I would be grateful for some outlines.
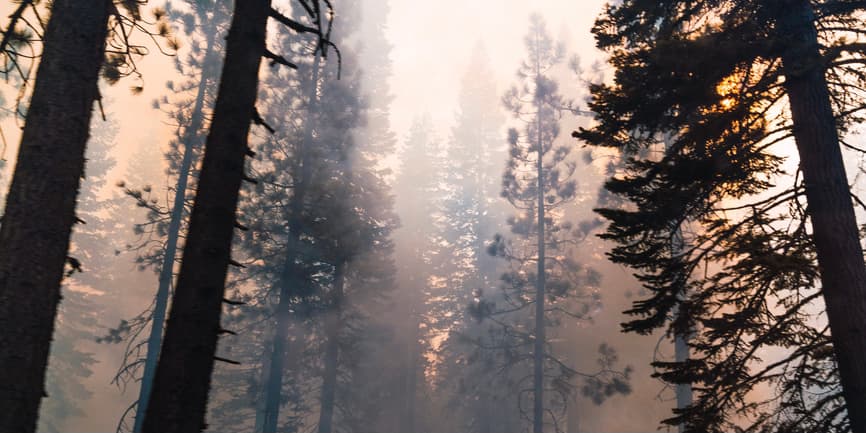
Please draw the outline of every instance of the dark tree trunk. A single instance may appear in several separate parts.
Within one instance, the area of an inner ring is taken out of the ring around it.
[[[296,260],[300,243],[299,235],[300,221],[299,209],[291,205],[293,209],[289,224],[289,244],[286,249],[281,277],[278,284],[280,292],[279,302],[276,313],[277,323],[270,356],[265,392],[265,405],[263,417],[263,433],[276,433],[278,425],[283,379],[285,367],[285,359],[288,354],[288,333],[292,315],[290,303],[294,295],[293,290],[304,284],[304,280]],[[296,193],[306,188],[299,182]],[[297,198],[302,201],[305,194],[301,193]]]
[[[320,414],[318,426],[318,433],[332,433],[339,362],[339,338],[342,331],[342,305],[344,290],[346,261],[341,261],[335,268],[335,273],[330,305],[331,310],[326,318],[325,329],[326,334],[323,379],[320,402]]]
[[[794,134],[800,157],[813,232],[827,314],[849,418],[853,433],[866,433],[866,331],[866,270],[834,116],[831,105],[824,67],[819,51],[812,7],[808,0],[782,0],[777,4],[780,13],[779,38],[788,43],[783,59],[786,87],[788,91],[794,127]]]
[[[280,280],[280,296],[276,314],[277,319],[276,328],[269,361],[268,373],[265,388],[265,404],[262,425],[262,433],[276,433],[278,424],[284,371],[284,361],[287,354],[289,324],[291,320],[290,303],[292,296],[292,287],[300,283],[302,279],[298,278],[295,260],[295,248],[289,245],[282,271],[284,276]],[[299,239],[290,232],[290,242],[297,244]]]
[[[182,137],[183,155],[175,188],[175,195],[169,223],[163,260],[160,270],[157,292],[151,322],[151,331],[148,338],[146,355],[133,431],[135,433],[141,433],[158,359],[169,295],[169,291],[174,273],[175,262],[180,229],[186,202],[186,193],[195,147],[200,144],[204,117],[204,101],[208,81],[215,78],[203,74],[200,79],[195,101],[192,109],[190,121]],[[207,36],[206,54],[202,65],[209,65],[216,54],[214,46],[215,32]]]
[[[226,57],[210,130],[207,140],[195,202],[192,212],[177,285],[166,327],[165,337],[143,426],[143,433],[188,433],[204,429],[206,408],[220,323],[225,280],[229,264],[239,191],[244,175],[244,166],[251,120],[254,115],[260,62],[264,49],[266,25],[270,8],[270,0],[246,0],[235,2],[234,13],[226,44]]]
[[[53,330],[56,310],[60,299],[60,286],[75,217],[76,198],[85,163],[85,151],[94,101],[98,96],[98,76],[103,61],[110,1],[54,0],[51,17],[44,35],[44,49],[37,73],[0,233],[0,409],[0,433],[27,433],[35,431],[40,400],[43,396],[45,372]]]
[[[276,328],[269,361],[269,366],[265,390],[265,403],[262,433],[276,433],[278,424],[284,371],[284,361],[287,354],[289,325],[292,317],[290,302],[293,296],[292,289],[304,283],[295,260],[297,255],[297,246],[300,242],[296,230],[299,225],[296,221],[301,217],[291,218],[289,240],[290,244],[287,249],[279,285],[280,295],[276,315],[277,319]]]

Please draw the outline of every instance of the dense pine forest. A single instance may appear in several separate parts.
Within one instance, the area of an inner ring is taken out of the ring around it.
[[[441,0],[13,0],[0,3],[0,198],[0,433],[798,433],[866,433],[866,140],[866,2],[851,0],[535,0]]]

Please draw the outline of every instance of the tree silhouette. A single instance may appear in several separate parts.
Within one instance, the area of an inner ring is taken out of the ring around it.
[[[627,157],[625,168],[607,182],[608,190],[629,202],[625,207],[600,211],[612,221],[605,237],[618,242],[609,257],[636,270],[650,296],[635,303],[624,329],[645,334],[662,327],[679,336],[694,331],[691,359],[658,365],[665,381],[695,385],[696,400],[665,423],[682,424],[688,432],[753,431],[866,431],[866,370],[860,354],[865,350],[866,271],[843,159],[844,132],[862,117],[862,77],[851,65],[862,63],[862,5],[858,2],[783,0],[763,2],[668,2],[663,5],[628,1],[607,7],[593,28],[599,47],[611,52],[615,75],[613,83],[593,86],[592,110],[597,113],[598,125],[576,134],[592,144],[621,148]],[[788,167],[781,147],[792,141],[797,145],[799,166]],[[755,400],[750,393],[761,386],[776,390],[769,398]],[[685,243],[671,243],[681,229]]]

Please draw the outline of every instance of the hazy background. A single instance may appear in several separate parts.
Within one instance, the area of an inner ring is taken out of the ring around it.
[[[393,47],[391,52],[392,72],[389,77],[367,77],[368,80],[388,80],[394,98],[390,110],[392,128],[401,146],[414,119],[426,114],[430,116],[439,137],[447,137],[454,121],[459,87],[477,45],[484,46],[491,65],[497,89],[501,95],[512,84],[518,64],[525,55],[523,40],[531,13],[538,13],[546,19],[550,33],[565,42],[572,54],[577,54],[585,67],[604,58],[595,48],[590,29],[604,2],[597,0],[478,0],[469,2],[462,0],[419,1],[415,0],[391,0],[387,34]],[[673,394],[649,376],[651,360],[658,338],[619,335],[620,312],[629,305],[627,294],[636,292],[636,286],[624,268],[608,265],[600,269],[604,274],[604,310],[599,313],[594,324],[576,329],[569,339],[575,353],[586,352],[586,365],[592,367],[596,349],[601,342],[609,342],[619,350],[621,360],[635,368],[632,395],[617,397],[600,407],[581,399],[575,402],[582,432],[631,433],[656,431],[659,420],[667,416]],[[103,192],[106,196],[120,195],[113,183],[135,176],[152,179],[155,189],[165,187],[163,151],[174,129],[164,114],[152,108],[151,102],[166,92],[164,82],[173,76],[172,59],[155,51],[139,62],[145,85],[142,94],[133,96],[128,88],[136,82],[127,79],[116,86],[104,88],[105,112],[116,121],[118,130],[113,154],[118,161],[108,176],[108,183]],[[113,432],[119,415],[136,395],[138,387],[132,386],[123,393],[110,382],[120,361],[121,347],[94,343],[87,348],[99,362],[86,384],[94,396],[82,404],[88,416],[75,418],[68,426],[70,432],[92,433]],[[158,279],[152,271],[138,272],[129,254],[119,254],[101,270],[85,269],[90,272],[111,272],[117,276],[110,287],[102,288],[110,304],[101,319],[104,325],[113,326],[122,318],[134,315],[151,300]],[[19,122],[10,116],[2,120],[3,132],[9,146],[2,156],[8,161],[3,180],[5,190],[19,137]],[[562,92],[579,98],[585,94],[580,80],[561,82]],[[601,180],[601,173],[585,173],[587,190],[595,190]],[[128,240],[117,239],[107,249],[121,248]],[[101,121],[95,121],[94,133],[99,133]],[[662,352],[670,356],[672,351],[662,344]],[[0,9],[5,15],[10,6],[7,2]],[[571,130],[563,127],[563,136]]]

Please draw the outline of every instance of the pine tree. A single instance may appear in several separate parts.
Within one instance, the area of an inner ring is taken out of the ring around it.
[[[391,286],[389,233],[393,218],[383,171],[375,167],[387,147],[361,141],[366,106],[362,88],[358,47],[351,43],[359,19],[355,2],[346,1],[333,4],[342,12],[335,19],[331,41],[341,46],[342,64],[340,70],[317,56],[305,61],[299,73],[273,73],[266,77],[262,116],[277,121],[275,134],[264,139],[258,149],[262,159],[251,166],[260,181],[242,207],[245,217],[254,223],[238,241],[246,263],[245,278],[255,282],[250,286],[240,279],[234,291],[247,302],[229,322],[229,329],[246,329],[231,339],[242,346],[225,353],[245,365],[225,370],[217,390],[231,394],[218,401],[221,408],[233,407],[255,415],[254,431],[300,430],[317,418],[319,431],[352,431],[357,412],[376,409],[359,408],[347,389],[366,386],[357,373],[367,362],[358,347],[373,348],[380,326],[372,321],[368,310]],[[280,39],[280,50],[306,58],[317,46],[288,37]],[[217,414],[221,430],[242,425]],[[242,393],[227,389],[228,383],[237,384],[244,380]],[[249,333],[250,328],[264,324],[273,331]],[[364,403],[374,405],[376,399],[365,396]],[[302,22],[301,10],[291,17]],[[242,402],[252,396],[252,404]]]
[[[320,90],[329,87],[336,74],[336,68],[325,63],[320,55],[309,55],[316,50],[316,41],[299,40],[292,35],[282,35],[278,41],[279,52],[288,52],[299,58],[299,71],[272,70],[264,80],[260,104],[263,116],[274,122],[275,132],[263,138],[257,149],[258,159],[249,167],[259,181],[241,206],[241,211],[250,226],[237,240],[238,260],[245,262],[245,269],[232,289],[232,299],[243,301],[244,305],[233,308],[226,320],[225,328],[243,330],[238,336],[225,336],[232,341],[220,355],[241,362],[240,366],[228,366],[218,373],[217,391],[228,395],[216,400],[220,413],[229,410],[236,415],[214,415],[211,420],[222,430],[230,429],[269,432],[300,429],[312,414],[314,381],[310,369],[320,366],[321,328],[314,324],[321,303],[318,296],[331,277],[321,259],[319,239],[314,237],[307,224],[325,216],[319,212],[318,182],[326,180],[324,169],[340,146],[314,139],[331,126],[322,113]],[[303,10],[296,10],[291,18],[304,22]]]
[[[609,255],[615,262],[633,267],[652,295],[635,303],[625,329],[645,334],[662,327],[678,335],[693,331],[690,360],[662,364],[662,378],[673,383],[692,383],[697,394],[694,403],[665,422],[684,425],[687,432],[754,431],[866,431],[866,369],[863,362],[866,271],[843,159],[844,133],[860,119],[862,76],[852,65],[862,63],[862,5],[857,2],[781,0],[765,2],[669,2],[662,5],[629,1],[607,7],[594,28],[599,47],[611,53],[616,76],[611,84],[594,86],[591,107],[597,114],[599,124],[576,135],[593,144],[621,148],[629,157],[624,170],[607,182],[607,189],[630,202],[625,208],[601,210],[612,222],[605,236],[618,244]],[[800,168],[790,171],[781,147],[794,138]],[[750,393],[759,386],[776,390],[769,399],[754,401]],[[670,243],[682,226],[687,248],[678,250]]]
[[[563,62],[564,50],[548,36],[542,17],[534,14],[530,20],[530,29],[525,39],[528,55],[518,71],[519,84],[506,93],[504,102],[515,118],[526,123],[523,132],[513,129],[509,131],[509,156],[502,182],[502,195],[520,212],[508,220],[514,241],[497,235],[489,251],[509,261],[509,270],[502,276],[503,294],[499,306],[481,301],[474,306],[477,315],[497,319],[502,325],[483,346],[504,351],[516,365],[532,360],[531,387],[520,389],[520,409],[524,409],[525,396],[532,396],[532,410],[522,414],[531,422],[534,433],[543,433],[545,424],[556,426],[564,412],[570,390],[571,379],[577,372],[552,354],[552,348],[547,336],[547,328],[556,326],[563,316],[578,320],[586,320],[599,301],[600,274],[576,260],[575,249],[588,234],[581,224],[576,227],[564,217],[563,207],[575,200],[578,191],[574,175],[578,163],[570,158],[571,145],[558,143],[560,118],[574,105],[559,94],[557,82],[550,78],[550,70]],[[602,370],[599,374],[612,383],[616,392],[628,392],[628,385],[611,369],[615,358],[602,350]],[[531,346],[531,355],[521,351]],[[621,375],[628,378],[627,371]]]
[[[498,375],[488,374],[501,360],[498,352],[479,349],[473,342],[485,338],[495,325],[477,320],[468,314],[470,305],[479,294],[494,292],[502,271],[499,260],[486,253],[486,245],[504,222],[507,214],[507,202],[500,197],[501,171],[505,164],[506,148],[503,144],[504,119],[500,112],[501,101],[495,87],[486,53],[480,43],[475,49],[461,85],[456,123],[452,129],[443,170],[444,196],[438,204],[443,221],[439,224],[446,247],[436,275],[446,281],[444,289],[431,293],[432,301],[428,301],[429,338],[444,338],[436,352],[439,361],[432,367],[436,372],[436,390],[440,402],[451,415],[452,424],[438,425],[439,431],[457,430],[484,433],[516,431],[520,425],[520,417],[511,409],[519,403],[512,398],[514,384],[509,374]]]
[[[442,238],[448,245],[447,269],[440,270],[440,275],[449,275],[450,305],[444,308],[453,311],[463,309],[471,299],[476,290],[488,291],[495,286],[500,271],[498,261],[486,254],[486,245],[502,225],[507,213],[507,202],[500,195],[501,172],[506,160],[506,146],[502,144],[504,119],[499,110],[500,103],[484,47],[478,45],[473,53],[472,60],[462,81],[456,123],[452,129],[446,156],[447,162],[442,177],[446,196],[442,199],[440,212],[444,219]],[[447,327],[436,327],[443,332],[448,332]]]
[[[137,243],[128,247],[136,253],[136,261],[140,267],[152,267],[158,274],[158,284],[153,303],[133,319],[124,319],[119,326],[110,331],[116,336],[99,340],[114,343],[126,342],[124,360],[118,370],[117,383],[141,382],[138,398],[121,417],[119,424],[122,428],[130,424],[132,432],[140,432],[158,358],[169,297],[169,290],[173,281],[178,248],[181,244],[181,235],[186,229],[206,128],[206,116],[214,100],[219,80],[219,55],[222,50],[222,37],[231,12],[230,2],[219,0],[191,4],[190,10],[173,8],[171,3],[167,4],[166,15],[182,24],[191,41],[191,51],[184,61],[176,59],[176,67],[183,77],[180,82],[170,81],[165,85],[175,96],[170,100],[168,96],[154,102],[155,106],[164,109],[178,126],[165,157],[168,162],[167,176],[174,179],[173,187],[169,188],[170,202],[163,206],[154,196],[152,186],[145,186],[140,189],[122,183],[125,193],[147,212],[146,221],[135,225],[134,229],[140,238]],[[135,413],[133,423],[128,423],[127,416]]]
[[[404,325],[404,329],[399,331],[393,348],[398,364],[398,373],[394,386],[397,390],[394,395],[397,416],[391,429],[413,433],[418,423],[419,379],[427,368],[424,355],[429,349],[428,344],[438,326],[431,326],[430,317],[442,317],[445,311],[437,311],[441,306],[426,301],[446,292],[447,280],[444,267],[452,258],[450,251],[442,247],[444,228],[442,205],[446,195],[442,181],[445,168],[445,149],[436,134],[430,116],[424,115],[414,121],[407,135],[401,157],[399,173],[395,181],[396,209],[401,221],[401,226],[395,233],[397,253],[397,282],[399,289],[394,298],[395,307],[400,309],[393,320]]]
[[[265,35],[268,19],[273,18],[296,32],[316,34],[319,38],[318,51],[327,52],[328,42],[325,35],[326,17],[318,0],[307,11],[315,23],[315,27],[305,26],[275,11],[268,0],[257,0],[248,2],[236,2],[231,25],[226,43],[226,55],[210,130],[205,148],[197,191],[181,265],[153,387],[143,426],[143,432],[174,432],[200,430],[206,427],[204,420],[218,335],[221,331],[220,320],[228,268],[233,261],[230,256],[233,232],[238,225],[235,214],[242,182],[245,178],[245,158],[253,154],[248,145],[248,135],[252,121],[267,126],[256,110],[259,66],[263,55],[274,63],[292,67],[293,63],[267,49]]]
[[[8,196],[0,236],[0,346],[17,348],[0,352],[0,377],[5,385],[0,395],[0,404],[4,409],[0,419],[0,431],[26,433],[35,430],[39,403],[44,391],[44,377],[65,263],[72,262],[67,257],[72,227],[76,220],[75,207],[80,179],[84,173],[85,153],[93,104],[100,98],[97,85],[101,66],[106,80],[114,83],[123,76],[137,73],[129,57],[142,53],[128,46],[120,35],[128,36],[134,29],[141,29],[139,3],[122,2],[127,16],[123,15],[112,1],[89,2],[86,6],[70,1],[56,1],[51,4],[50,18],[41,41],[43,48],[28,109],[17,161]],[[22,41],[21,34],[14,23],[4,31],[3,43]],[[7,66],[22,59],[13,54],[5,57]],[[16,11],[35,5],[35,1],[24,1]],[[112,44],[112,52],[106,53],[106,44]],[[109,22],[109,14],[116,18]]]

